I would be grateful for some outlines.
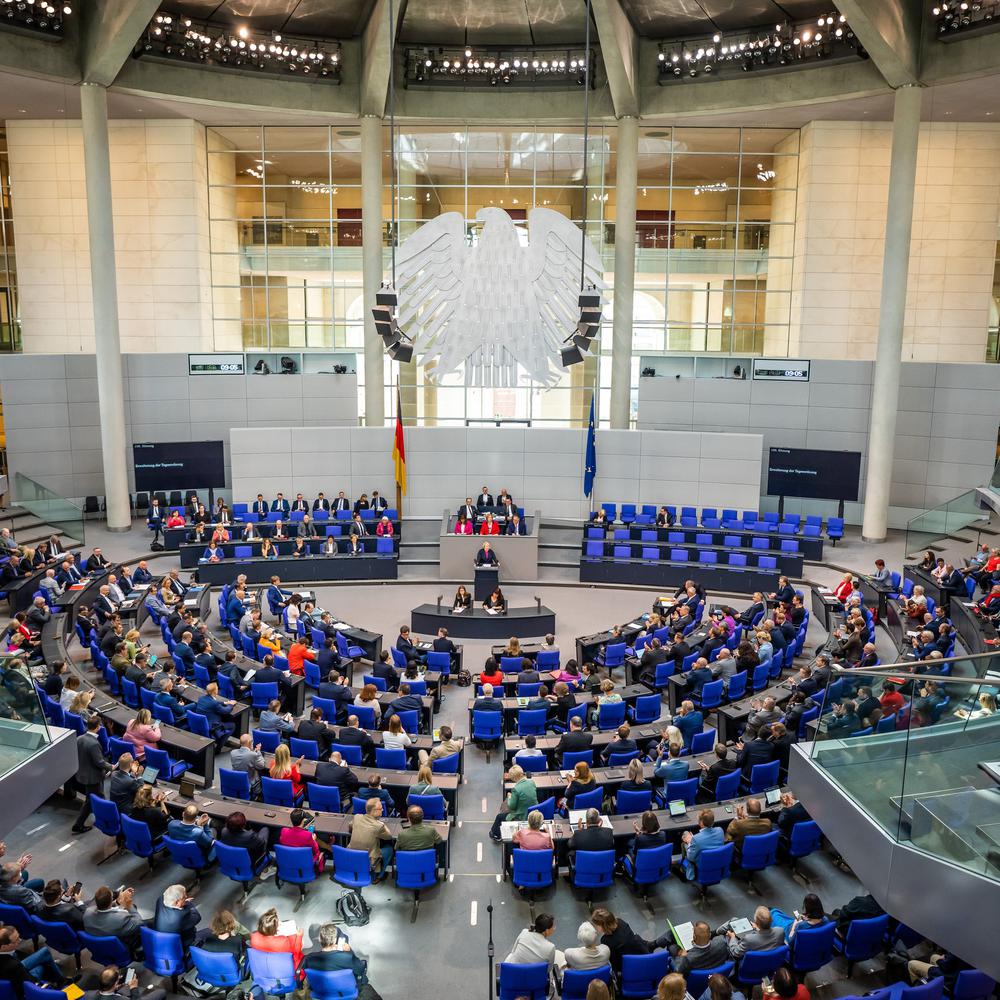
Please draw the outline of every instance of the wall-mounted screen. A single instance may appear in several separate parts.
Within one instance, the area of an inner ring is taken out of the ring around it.
[[[225,487],[225,470],[223,441],[195,441],[188,442],[137,443],[133,445],[133,454],[136,491],[148,491],[192,490]]]
[[[763,359],[757,358],[753,359],[752,376],[753,380],[809,382],[810,377],[810,364],[809,360],[771,359]]]
[[[846,501],[858,501],[861,456],[860,452],[772,447],[769,451],[767,487],[767,495]]]

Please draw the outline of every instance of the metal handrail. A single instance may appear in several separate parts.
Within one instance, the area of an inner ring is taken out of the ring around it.
[[[882,677],[889,673],[909,672],[913,664],[933,662],[937,666],[945,664],[989,659],[1000,659],[1000,646],[996,652],[988,652],[943,658],[939,660],[906,660],[888,664],[881,664],[876,667],[856,668],[835,664],[832,671],[840,675]],[[921,679],[940,680],[948,683],[978,685],[990,682],[984,677],[970,677],[943,675],[934,675],[925,673],[919,675]]]

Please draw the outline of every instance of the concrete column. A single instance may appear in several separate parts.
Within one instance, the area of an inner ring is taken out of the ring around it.
[[[383,345],[376,333],[371,310],[375,304],[376,293],[383,279],[382,214],[382,121],[376,116],[364,116],[361,121],[362,157],[362,217],[365,385],[365,425],[371,427],[383,426],[385,419],[384,404],[385,374]]]
[[[112,205],[106,89],[100,85],[83,83],[80,89],[94,325],[100,426],[108,530],[127,531],[132,528],[127,471],[125,417],[116,279],[116,265]]]
[[[885,236],[878,338],[874,371],[862,536],[867,541],[883,541],[886,537],[900,384],[902,343],[905,311],[922,94],[918,85],[900,87],[895,93],[887,219]]]
[[[617,127],[617,158],[615,232],[615,256],[610,410],[609,418],[611,429],[628,429],[630,417],[631,367],[633,336],[633,306],[635,282],[636,207],[637,189],[638,123],[635,117],[627,116],[619,119]]]

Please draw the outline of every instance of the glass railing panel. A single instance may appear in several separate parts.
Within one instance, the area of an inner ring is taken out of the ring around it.
[[[42,484],[17,471],[14,476],[13,495],[16,504],[33,514],[41,521],[62,533],[65,536],[82,545],[85,539],[83,509],[70,499],[61,496]]]
[[[813,697],[822,706],[810,752],[812,761],[896,841],[972,871],[1000,880],[1000,712],[996,711],[1000,692],[1000,655],[990,653],[930,661],[906,661],[867,671],[849,670],[835,673],[824,690]]]
[[[983,518],[983,511],[976,505],[975,490],[970,490],[935,508],[926,511],[907,522],[905,550],[908,556],[915,556],[927,547]]]
[[[51,744],[51,736],[39,696],[30,673],[23,660],[17,657],[5,656],[0,659],[0,778]]]

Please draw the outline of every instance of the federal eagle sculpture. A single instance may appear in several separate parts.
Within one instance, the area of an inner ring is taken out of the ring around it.
[[[399,327],[413,338],[421,363],[434,365],[428,376],[433,382],[464,367],[465,385],[489,387],[517,386],[519,364],[533,381],[549,387],[559,381],[559,351],[580,320],[578,297],[581,290],[581,243],[585,252],[584,285],[604,288],[602,261],[589,240],[581,240],[581,229],[557,211],[537,207],[527,214],[529,246],[521,245],[511,216],[502,208],[480,208],[475,217],[483,226],[474,246],[467,241],[465,220],[460,212],[446,212],[426,223],[398,247],[396,265]]]

